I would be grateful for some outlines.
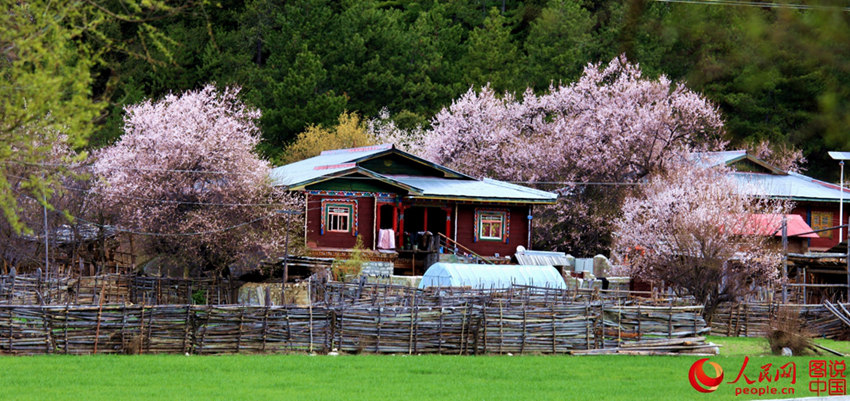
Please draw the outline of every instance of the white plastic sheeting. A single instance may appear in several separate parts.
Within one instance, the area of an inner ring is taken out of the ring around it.
[[[558,289],[567,289],[561,274],[552,266],[526,265],[491,265],[447,263],[436,263],[429,267],[423,276],[419,285],[420,289],[431,287],[467,287],[479,289],[493,289],[508,288],[515,284]]]

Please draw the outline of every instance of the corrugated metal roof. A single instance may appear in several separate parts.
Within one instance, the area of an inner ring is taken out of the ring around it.
[[[516,252],[515,256],[519,265],[536,265],[567,266],[571,266],[570,260],[565,253],[561,252],[526,250]]]
[[[317,156],[273,169],[270,175],[273,185],[297,189],[323,180],[358,173],[402,188],[410,192],[411,196],[441,199],[485,199],[489,201],[520,201],[524,203],[555,203],[557,194],[490,179],[478,180],[442,166],[437,165],[397,149],[390,144],[359,148],[326,151]],[[357,163],[388,151],[394,152],[415,161],[426,164],[445,173],[452,178],[400,175],[383,175],[362,167]]]
[[[729,164],[729,163],[740,159],[746,156],[747,152],[744,150],[735,150],[731,151],[707,152],[696,152],[691,154],[691,158],[699,165],[706,167],[710,167]]]
[[[409,186],[418,189],[422,197],[433,198],[485,198],[489,200],[502,200],[506,201],[515,200],[553,202],[557,199],[557,194],[516,185],[491,179],[477,180],[451,179],[433,177],[398,175],[382,175],[382,176]]]
[[[383,144],[374,146],[327,151],[323,151],[320,155],[272,169],[270,176],[274,186],[289,186],[300,183],[311,181],[318,178],[352,169],[357,167],[351,162],[387,151],[393,147],[389,144]]]
[[[420,289],[431,287],[469,287],[479,289],[495,289],[508,288],[515,284],[560,289],[567,289],[564,280],[555,268],[551,266],[505,265],[489,265],[442,263],[435,263],[425,272],[419,285]]]
[[[746,235],[775,236],[782,237],[782,214],[750,214],[747,218],[744,225],[737,228],[735,234]],[[803,238],[820,238],[816,233],[811,233],[812,229],[800,215],[792,214],[786,214],[787,236],[792,237],[797,236]]]
[[[812,201],[839,202],[841,198],[841,192],[838,186],[797,173],[783,171],[759,159],[747,154],[745,150],[735,150],[733,151],[709,152],[699,152],[691,154],[692,159],[699,165],[707,167],[732,164],[745,158],[763,166],[776,174],[738,171],[733,171],[731,175],[737,183],[741,194],[753,196],[763,196],[801,201]],[[850,198],[850,192],[845,187],[844,194],[844,199]]]
[[[842,195],[837,186],[800,174],[790,172],[786,175],[777,175],[758,173],[734,172],[730,175],[737,181],[740,193],[747,195],[796,200],[834,202],[839,202]],[[847,201],[850,197],[850,193],[845,187],[844,200]]]

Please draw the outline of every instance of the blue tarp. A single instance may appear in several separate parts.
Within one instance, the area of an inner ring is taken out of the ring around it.
[[[435,263],[426,271],[419,285],[420,289],[431,287],[468,287],[480,289],[493,289],[508,288],[515,284],[558,289],[566,289],[565,282],[557,270],[552,266],[520,265],[491,265],[447,263]]]

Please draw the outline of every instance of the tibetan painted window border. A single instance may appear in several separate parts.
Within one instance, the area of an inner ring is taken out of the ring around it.
[[[352,213],[350,231],[353,236],[357,236],[359,231],[358,218],[359,212],[357,200],[345,199],[342,200],[338,199],[323,199],[321,202],[321,212],[320,235],[324,235],[326,230],[327,224],[328,206],[333,205],[352,207]]]
[[[476,208],[474,215],[474,242],[482,241],[498,241],[506,243],[509,243],[510,229],[510,213],[509,209],[483,208]],[[497,214],[502,216],[503,221],[502,240],[481,239],[481,229],[480,224],[481,220],[481,216],[487,214]]]

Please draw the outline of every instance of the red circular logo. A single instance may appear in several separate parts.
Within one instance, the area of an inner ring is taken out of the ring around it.
[[[693,388],[702,393],[709,393],[715,391],[719,386],[723,379],[723,370],[716,362],[708,362],[708,364],[714,368],[715,373],[714,377],[711,377],[706,374],[704,370],[704,365],[709,358],[704,358],[695,362],[691,367],[689,371],[689,381]]]

